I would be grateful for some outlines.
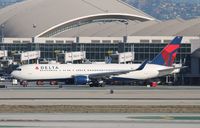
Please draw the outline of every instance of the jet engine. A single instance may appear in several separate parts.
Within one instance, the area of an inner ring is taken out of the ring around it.
[[[88,76],[75,76],[74,79],[75,85],[85,85],[89,83],[90,81],[90,80]]]

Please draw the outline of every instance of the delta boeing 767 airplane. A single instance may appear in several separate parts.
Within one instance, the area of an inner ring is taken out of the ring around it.
[[[175,73],[178,73],[182,67],[180,66],[177,67],[173,65],[175,59],[183,37],[177,36],[151,61],[145,61],[141,64],[32,64],[26,65],[19,67],[14,71],[10,74],[14,77],[22,82],[19,82],[23,85],[27,85],[29,81],[36,81],[37,85],[43,85],[43,81],[50,81],[50,85],[54,85],[58,83],[58,81],[66,81],[72,79],[75,85],[90,85],[91,87],[96,86],[103,86],[103,80],[108,79],[117,79],[140,80],[146,80],[159,77],[164,76]]]

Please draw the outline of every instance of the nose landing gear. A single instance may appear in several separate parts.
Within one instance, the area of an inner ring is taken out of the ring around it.
[[[21,81],[20,84],[21,85],[24,87],[27,87],[28,86],[28,82],[26,81]]]

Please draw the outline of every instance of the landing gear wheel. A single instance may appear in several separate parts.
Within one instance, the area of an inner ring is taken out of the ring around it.
[[[93,84],[89,84],[90,87],[94,87],[94,85]]]
[[[56,81],[50,81],[50,85],[58,85],[58,82]]]
[[[20,84],[21,85],[24,87],[27,87],[28,83],[27,81],[21,81]]]
[[[93,81],[88,85],[91,87],[105,87],[105,83],[102,81]]]
[[[36,84],[39,85],[44,85],[44,82],[42,81],[37,81]]]

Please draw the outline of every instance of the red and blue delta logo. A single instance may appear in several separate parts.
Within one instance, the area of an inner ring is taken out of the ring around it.
[[[172,66],[172,65],[174,62],[177,55],[178,49],[180,49],[181,45],[181,42],[183,37],[179,36],[178,36],[174,38],[171,43],[170,43],[163,49],[161,53],[156,56],[151,63],[154,64],[168,66]]]
[[[165,62],[165,65],[170,66],[172,65],[176,57],[177,53],[177,51],[180,47],[180,45],[176,44],[171,44],[167,46],[162,52],[163,53],[161,53],[163,58]]]

